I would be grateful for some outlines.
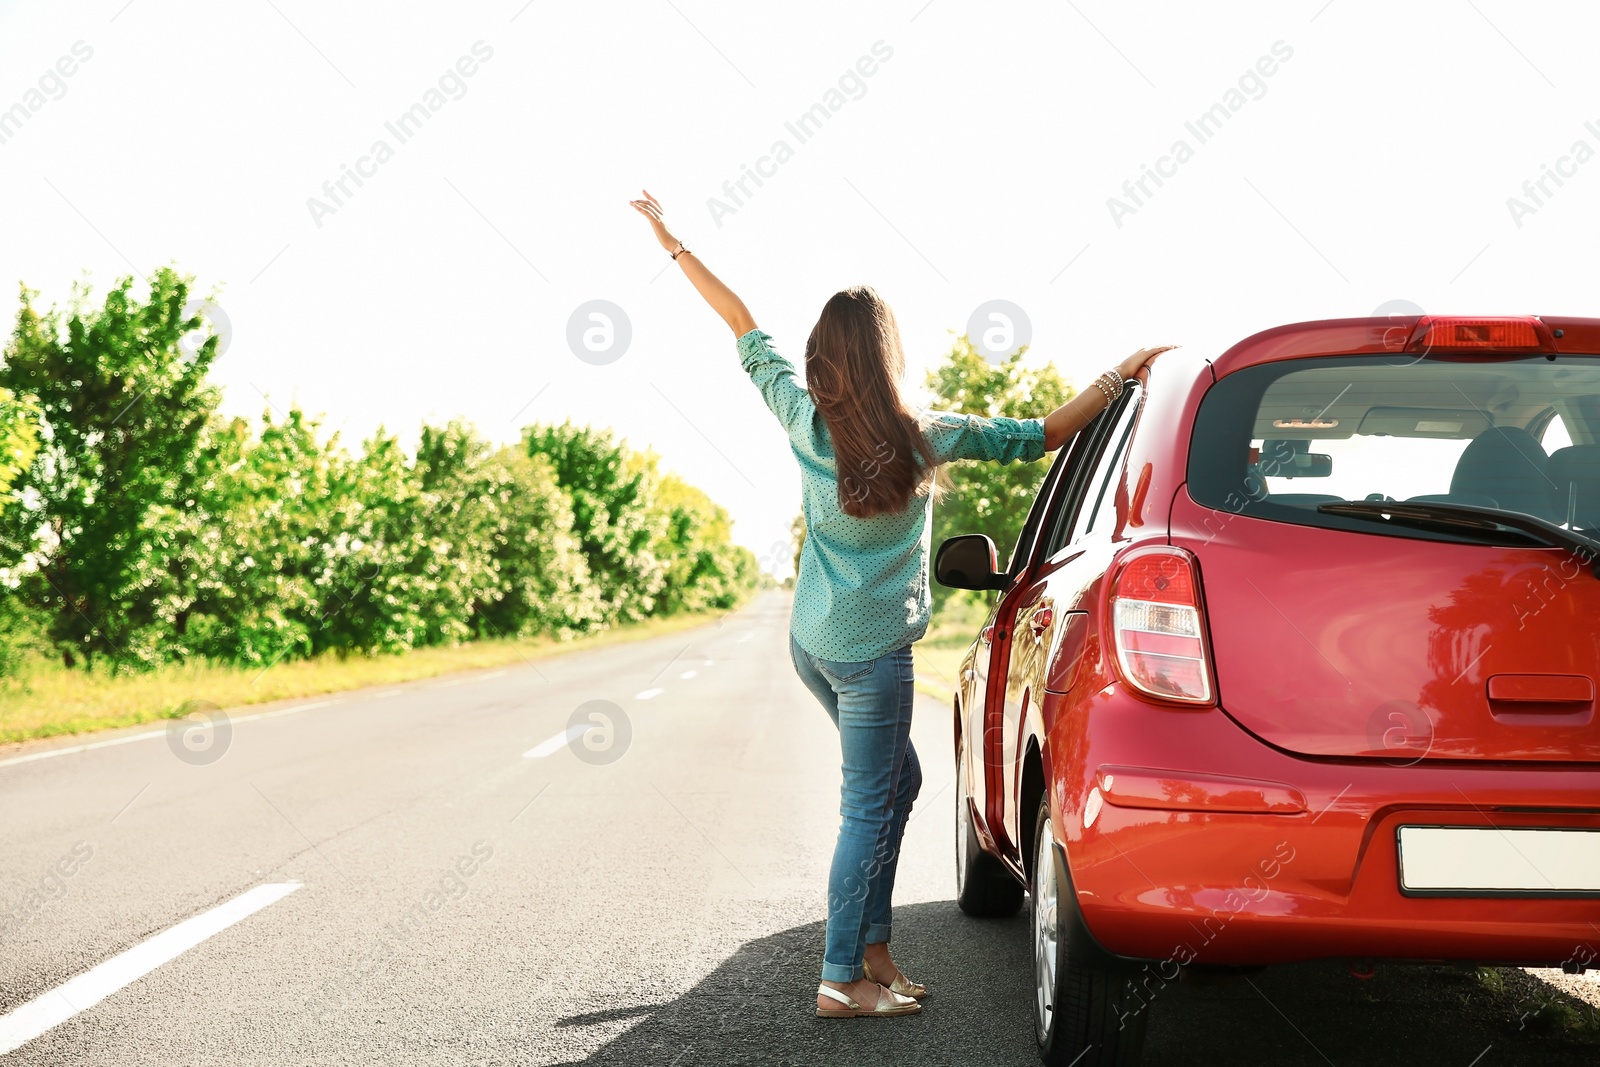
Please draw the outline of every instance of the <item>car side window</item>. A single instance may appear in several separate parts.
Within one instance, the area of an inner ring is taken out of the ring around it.
[[[1107,446],[1104,456],[1109,458],[1099,464],[1090,483],[1096,495],[1094,504],[1082,510],[1088,521],[1081,523],[1081,530],[1075,532],[1072,541],[1097,531],[1103,532],[1110,529],[1115,520],[1116,486],[1119,482],[1137,410],[1137,403],[1130,403],[1126,407],[1113,434],[1114,447]]]
[[[1542,432],[1541,445],[1547,453],[1552,453],[1558,449],[1570,446],[1573,442],[1565,421],[1559,413],[1555,413],[1549,418]]]
[[[1101,506],[1101,490],[1107,479],[1107,468],[1119,465],[1138,402],[1137,388],[1130,382],[1129,388],[1118,405],[1103,412],[1079,434],[1071,446],[1071,469],[1065,475],[1059,503],[1052,518],[1044,558],[1052,557],[1081,536],[1089,522],[1090,515]]]
[[[1016,574],[1030,556],[1049,502],[1061,480],[1068,458],[1068,449],[1058,452],[1055,460],[1042,480],[1022,530],[1014,547],[1006,569],[1008,574]]]

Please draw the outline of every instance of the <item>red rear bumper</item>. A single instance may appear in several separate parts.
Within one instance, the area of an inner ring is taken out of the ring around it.
[[[1069,711],[1046,705],[1046,722],[1056,721],[1047,749],[1052,797],[1085,923],[1101,946],[1119,955],[1184,963],[1262,964],[1332,957],[1444,960],[1556,965],[1566,962],[1600,963],[1600,898],[1410,897],[1401,891],[1395,830],[1402,824],[1600,828],[1600,770],[1578,766],[1433,763],[1394,767],[1380,761],[1315,761],[1287,755],[1257,740],[1217,709],[1193,711],[1158,709],[1111,686]]]

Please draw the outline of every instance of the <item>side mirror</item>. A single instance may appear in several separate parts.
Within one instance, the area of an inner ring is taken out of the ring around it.
[[[1008,576],[999,571],[995,545],[988,536],[979,534],[959,535],[941,543],[935,559],[935,577],[940,584],[951,588],[977,590],[1002,590],[1008,582]]]

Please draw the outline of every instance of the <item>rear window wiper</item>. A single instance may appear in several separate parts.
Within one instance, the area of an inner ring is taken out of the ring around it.
[[[1477,506],[1438,502],[1346,501],[1317,505],[1318,512],[1365,518],[1441,524],[1487,531],[1510,529],[1552,547],[1567,549],[1589,564],[1596,577],[1600,579],[1600,540],[1562,527],[1533,515]]]

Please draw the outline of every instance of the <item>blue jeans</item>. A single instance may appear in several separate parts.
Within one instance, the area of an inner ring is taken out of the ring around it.
[[[921,784],[921,770],[909,736],[913,707],[914,679],[910,646],[869,661],[848,663],[813,657],[791,638],[791,657],[800,679],[817,698],[839,730],[842,755],[841,824],[830,871],[823,980],[845,983],[861,979],[865,945],[889,942],[891,930],[891,899],[904,828]]]

